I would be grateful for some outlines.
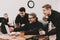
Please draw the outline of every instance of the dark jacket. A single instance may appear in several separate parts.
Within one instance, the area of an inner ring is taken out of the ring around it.
[[[51,12],[52,12],[51,16],[49,16],[48,21],[51,21],[56,28],[56,29],[60,31],[60,13],[56,11],[52,10]]]
[[[29,22],[26,26],[25,24],[25,28],[23,28],[23,30],[25,33],[26,34],[30,34],[34,35],[35,33],[35,35],[38,34],[39,34],[39,30],[43,28],[42,22],[41,24],[39,21],[37,21],[35,22],[30,24]]]
[[[23,18],[18,14],[16,17],[15,22],[17,24],[21,23],[19,24],[26,24],[28,21],[28,16],[27,12]]]
[[[51,21],[56,28],[56,33],[57,39],[55,40],[60,40],[60,13],[54,10],[50,11],[52,12],[51,16],[49,16],[48,21]]]
[[[1,32],[5,34],[7,33],[5,26],[5,25],[9,25],[8,24],[9,19],[7,19],[3,18],[2,21],[1,28]]]

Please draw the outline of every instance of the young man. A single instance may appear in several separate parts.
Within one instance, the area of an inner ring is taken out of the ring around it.
[[[25,26],[28,21],[28,14],[24,12],[26,12],[26,11],[24,7],[21,7],[19,10],[20,13],[17,15],[15,20],[16,28],[19,28],[14,30],[16,31],[20,31],[20,30],[22,26],[23,28],[24,24]]]
[[[56,33],[57,39],[55,40],[60,40],[60,13],[56,11],[51,8],[51,5],[47,4],[43,6],[42,5],[44,15],[47,16],[48,16],[48,21],[51,21],[56,28]],[[50,32],[51,32],[51,31],[50,30]]]
[[[28,17],[29,23],[28,22],[26,26],[25,24],[25,28],[23,29],[25,33],[26,34],[30,34],[34,35],[35,33],[35,35],[39,34],[39,30],[43,28],[43,27],[42,23],[39,22],[35,13],[30,13]]]

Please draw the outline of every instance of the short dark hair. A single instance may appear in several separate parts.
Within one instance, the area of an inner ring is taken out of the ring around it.
[[[33,16],[35,19],[37,17],[35,13],[30,13],[29,15]]]
[[[18,10],[21,12],[24,11],[25,13],[25,9],[26,8],[22,7]]]
[[[43,6],[41,7],[44,8],[49,9],[50,8],[51,10],[51,5],[50,4],[46,4]]]
[[[38,18],[36,14],[34,13],[33,13],[28,14],[34,17],[32,18],[36,18],[36,22],[38,19]]]

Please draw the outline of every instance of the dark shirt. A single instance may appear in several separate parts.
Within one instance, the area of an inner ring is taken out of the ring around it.
[[[43,28],[42,22],[41,24],[39,21],[37,21],[35,22],[30,24],[29,22],[26,26],[25,24],[25,28],[23,28],[23,29],[25,33],[26,34],[30,34],[34,35],[39,34],[39,30],[42,28]]]
[[[18,14],[16,17],[15,22],[17,24],[21,23],[19,24],[26,24],[28,21],[28,14],[26,13],[24,17],[22,17]]]
[[[5,19],[4,17],[0,17],[0,22],[6,24],[7,26],[9,19],[10,18]]]
[[[19,27],[14,29],[15,33],[17,31],[21,31],[22,30],[22,26],[21,25],[24,24],[26,25],[28,22],[28,15],[27,12],[23,18],[18,14],[16,17],[15,22]],[[20,27],[19,25],[20,24]]]
[[[53,13],[49,16],[48,21],[51,21],[56,28],[54,30],[49,32],[49,35],[53,34],[52,33],[56,33],[56,35],[57,39],[55,40],[60,40],[60,13],[54,10],[50,11]],[[55,31],[56,31],[57,32],[55,32]]]
[[[52,12],[51,16],[49,16],[48,21],[51,21],[56,28],[56,29],[60,31],[60,13],[54,10],[50,11]]]
[[[5,25],[9,25],[8,24],[9,19],[7,18],[8,19],[3,18],[2,21],[1,28],[1,32],[5,34],[7,33],[5,26]]]
[[[2,21],[3,24],[8,25],[9,19],[7,18],[6,20],[5,17]]]

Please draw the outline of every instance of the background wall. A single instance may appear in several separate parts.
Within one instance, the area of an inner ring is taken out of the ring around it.
[[[60,1],[59,3],[60,0],[32,0],[36,3],[35,4],[34,8],[30,9],[27,5],[27,2],[30,0],[0,0],[0,17],[3,16],[4,13],[8,13],[10,21],[11,22],[13,22],[14,21],[16,16],[19,12],[20,11],[18,11],[20,7],[25,7],[26,9],[26,11],[27,13],[34,12],[37,14],[39,20],[42,20],[43,15],[42,8],[41,7],[45,4],[49,3],[49,4],[53,6],[51,7],[55,10],[60,11]]]

